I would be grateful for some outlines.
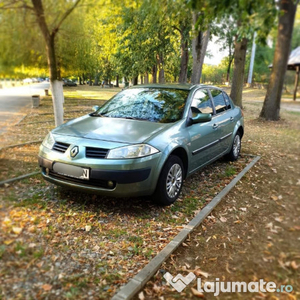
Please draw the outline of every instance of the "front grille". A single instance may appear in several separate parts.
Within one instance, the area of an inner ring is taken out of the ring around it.
[[[55,143],[52,149],[53,150],[63,153],[65,153],[68,148],[70,145],[70,144],[59,142],[55,142]]]
[[[115,181],[114,183],[115,184],[111,187],[108,186],[108,182],[107,180],[103,180],[90,178],[89,180],[85,180],[77,178],[67,176],[60,174],[57,173],[52,170],[49,170],[49,175],[50,177],[65,181],[66,182],[77,183],[81,185],[92,186],[99,187],[107,189],[114,189],[116,185]]]
[[[106,156],[109,150],[107,149],[98,148],[90,147],[86,147],[86,157],[89,158],[104,159]]]

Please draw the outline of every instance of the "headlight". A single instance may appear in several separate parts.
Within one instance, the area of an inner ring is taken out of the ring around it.
[[[149,145],[145,144],[136,144],[138,145],[127,146],[114,149],[110,150],[108,155],[107,158],[110,159],[135,158],[144,157],[150,155],[160,152],[157,149]]]
[[[49,149],[53,149],[52,148],[55,142],[55,140],[52,134],[50,133],[48,133],[44,140],[43,139],[42,145],[47,148]]]

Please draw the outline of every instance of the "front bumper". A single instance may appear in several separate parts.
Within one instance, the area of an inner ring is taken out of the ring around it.
[[[61,186],[102,195],[116,197],[124,197],[135,196],[150,195],[154,192],[159,175],[158,166],[160,158],[160,153],[151,156],[146,158],[127,160],[110,160],[106,159],[95,161],[93,158],[88,165],[86,158],[82,163],[69,161],[67,158],[41,146],[40,153],[38,160],[41,168],[43,177],[48,181]],[[89,180],[72,177],[56,172],[55,164],[60,164],[60,166],[77,166],[89,169]]]

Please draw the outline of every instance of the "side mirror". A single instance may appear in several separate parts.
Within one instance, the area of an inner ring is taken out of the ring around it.
[[[192,123],[194,124],[207,122],[211,121],[212,118],[212,114],[204,113],[199,113],[194,117],[190,119],[192,119]]]
[[[96,112],[99,108],[100,107],[96,105],[92,107],[93,111]]]

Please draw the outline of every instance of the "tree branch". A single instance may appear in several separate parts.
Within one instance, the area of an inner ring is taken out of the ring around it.
[[[182,33],[182,32],[177,26],[173,25],[172,27],[175,31],[176,29],[181,35]]]
[[[61,19],[52,31],[52,33],[50,34],[55,35],[57,33],[60,27],[64,21],[76,7],[79,3],[82,0],[77,0],[71,8],[65,12]]]
[[[3,6],[0,6],[0,9],[24,9],[33,10],[35,9],[27,4],[26,4],[24,0],[15,0],[11,1],[7,1],[3,3]]]

